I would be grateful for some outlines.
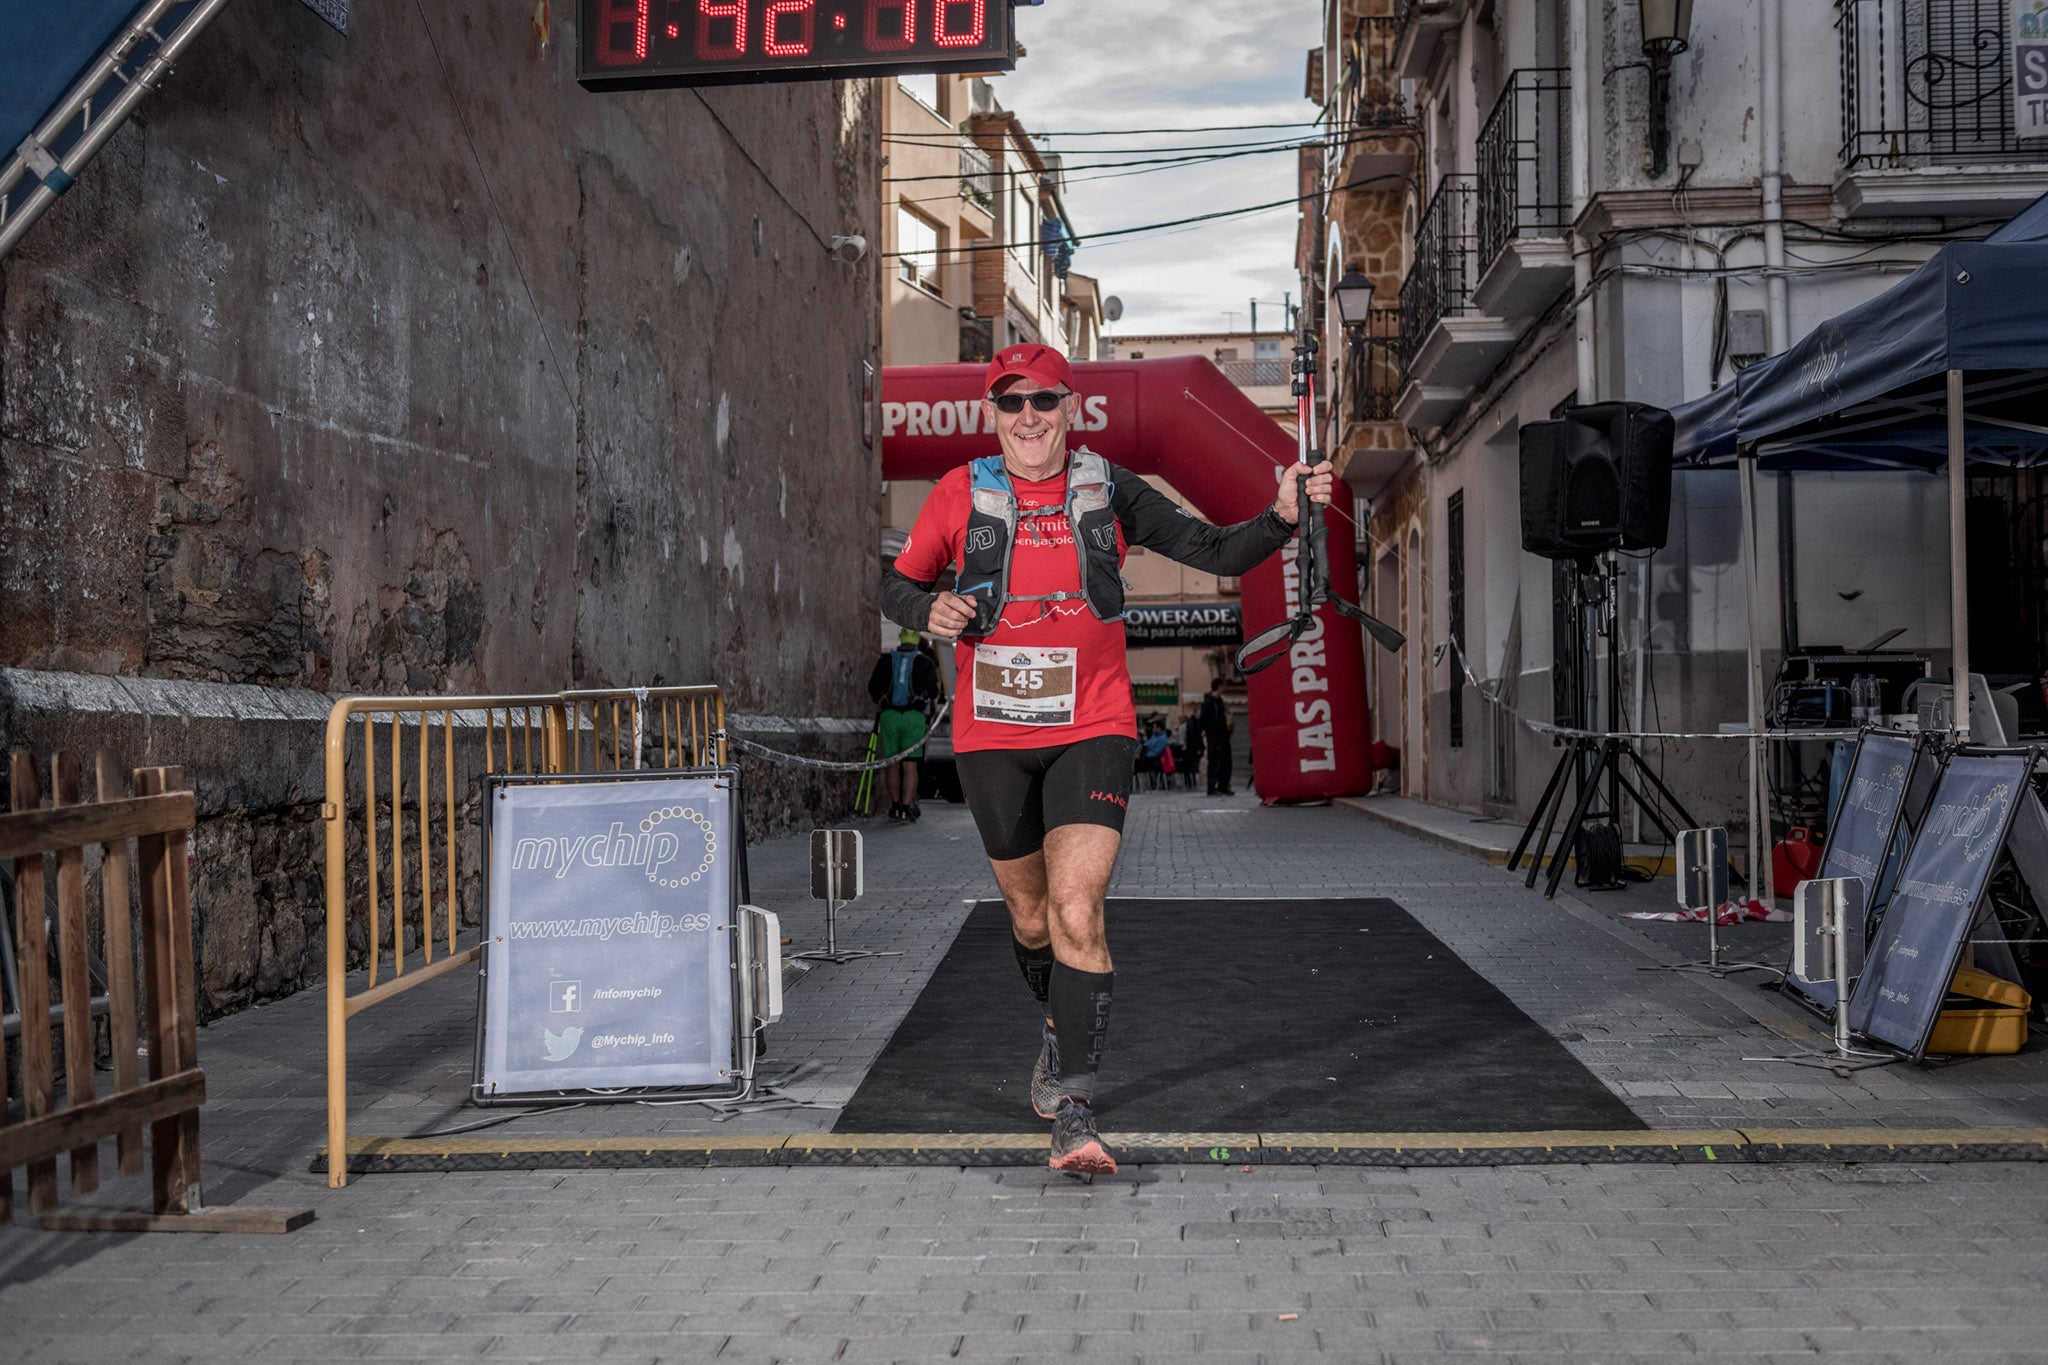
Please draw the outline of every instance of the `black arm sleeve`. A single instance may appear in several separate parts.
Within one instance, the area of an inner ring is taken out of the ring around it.
[[[934,583],[921,583],[902,574],[892,565],[884,574],[881,592],[881,605],[885,617],[900,627],[922,631],[927,630],[931,609],[938,595],[933,591]]]
[[[1193,518],[1131,471],[1112,465],[1116,514],[1129,544],[1140,545],[1194,568],[1226,576],[1240,576],[1275,553],[1294,532],[1270,506],[1248,521],[1221,527]]]

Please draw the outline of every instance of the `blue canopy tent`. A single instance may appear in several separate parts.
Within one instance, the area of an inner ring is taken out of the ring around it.
[[[2042,396],[2048,389],[2048,196],[2042,197],[1983,241],[1949,243],[1895,287],[1834,317],[1782,353],[1742,371],[1736,383],[1674,410],[1676,469],[1739,468],[1742,482],[1743,554],[1749,611],[1749,728],[1762,729],[1762,651],[1757,629],[1757,542],[1754,479],[1757,470],[1948,470],[1954,673],[1961,678],[1969,671],[1964,519],[1968,468],[2031,465],[2048,455]],[[1756,866],[1761,743],[1751,742],[1751,866]],[[1956,692],[1957,729],[1969,734],[1969,688]]]

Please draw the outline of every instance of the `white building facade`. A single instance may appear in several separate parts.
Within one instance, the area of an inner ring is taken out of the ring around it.
[[[1746,611],[1734,473],[1679,472],[1665,547],[1618,563],[1620,595],[1612,639],[1574,601],[1571,570],[1521,550],[1518,443],[1521,428],[1574,404],[1627,399],[1670,408],[1732,382],[1739,370],[1888,287],[1947,238],[1981,236],[2048,188],[2048,146],[2014,134],[2010,5],[2003,0],[1757,0],[1699,5],[1669,66],[1662,149],[1653,133],[1658,78],[1634,0],[1329,0],[1321,46],[1310,53],[1309,93],[1329,106],[1332,132],[1298,250],[1305,293],[1326,327],[1325,440],[1372,508],[1360,588],[1375,613],[1403,625],[1410,648],[1372,665],[1375,736],[1400,750],[1399,791],[1439,803],[1521,817],[1533,808],[1556,759],[1552,740],[1521,720],[1696,733],[1745,718]],[[1939,478],[1902,474],[1764,476],[1758,491],[1767,675],[1786,651],[1862,644],[1897,628],[1889,647],[1924,652],[1941,675],[1949,649],[1946,492]],[[1741,823],[1742,746],[1682,740],[1649,747],[1648,756],[1707,823]],[[2028,488],[1973,488],[1972,517],[2003,507],[2010,573],[2025,581],[2006,666],[2039,674],[2041,545],[2027,546]],[[1332,292],[1353,271],[1376,284],[1373,325],[1346,329]],[[1361,391],[1385,367],[1399,371],[1390,415]],[[1604,696],[1608,653],[1617,655],[1620,707]],[[1456,670],[1461,652],[1481,688]]]

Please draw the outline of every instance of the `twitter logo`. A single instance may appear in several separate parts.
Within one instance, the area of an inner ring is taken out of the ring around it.
[[[583,1032],[581,1027],[571,1026],[558,1033],[544,1028],[544,1049],[547,1060],[556,1062],[565,1061],[573,1055],[579,1046]]]

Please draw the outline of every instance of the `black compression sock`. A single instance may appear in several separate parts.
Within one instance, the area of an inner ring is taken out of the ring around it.
[[[1090,973],[1056,962],[1050,974],[1049,1000],[1056,1036],[1062,1040],[1059,1081],[1061,1093],[1092,1104],[1097,1074],[1105,1046],[1115,973]]]
[[[1013,949],[1019,966],[1041,1010],[1045,1010],[1049,999],[1050,981],[1055,962],[1053,950],[1049,942],[1037,948],[1028,947],[1013,936]]]

